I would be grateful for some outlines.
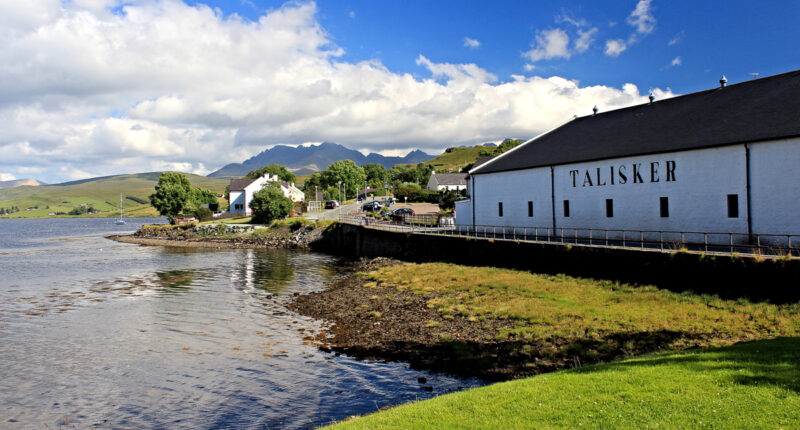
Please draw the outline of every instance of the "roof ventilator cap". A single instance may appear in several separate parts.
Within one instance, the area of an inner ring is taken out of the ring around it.
[[[654,102],[655,98],[655,97],[652,91],[649,94],[649,101],[651,105]]]
[[[595,105],[593,108],[593,116],[597,116],[595,115],[597,114],[599,110],[597,106]]]
[[[725,87],[727,83],[727,79],[725,75],[724,75],[720,78],[719,82],[721,86],[721,87]]]

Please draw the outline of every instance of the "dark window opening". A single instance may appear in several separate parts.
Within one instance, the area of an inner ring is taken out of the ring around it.
[[[660,197],[659,202],[660,200],[660,217],[665,218],[669,217],[669,204],[668,197]]]
[[[613,217],[613,199],[606,199],[606,217],[610,218]]]
[[[499,217],[502,217],[503,215],[503,204],[504,203],[500,202],[498,204],[498,211]]]
[[[570,215],[570,211],[569,200],[564,200],[563,203],[563,207],[564,217],[569,217]]]
[[[738,196],[737,194],[727,194],[728,216],[730,218],[739,218]]]
[[[533,203],[532,201],[528,201],[528,217],[533,217]]]

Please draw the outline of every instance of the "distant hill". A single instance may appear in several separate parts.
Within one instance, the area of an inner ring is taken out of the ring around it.
[[[120,192],[125,195],[125,216],[157,216],[155,209],[150,206],[148,199],[153,192],[161,172],[108,176],[35,187],[0,188],[0,208],[18,207],[20,211],[0,218],[12,217],[39,218],[47,217],[50,212],[68,212],[72,209],[83,204],[90,205],[103,212],[101,216],[113,217],[119,214]],[[221,194],[230,181],[189,174],[185,174],[193,186],[199,186]]]
[[[29,178],[25,178],[23,179],[12,180],[6,181],[0,181],[0,188],[7,188],[21,186],[35,186],[48,185],[41,181],[35,179]]]
[[[377,163],[389,168],[397,164],[418,164],[434,157],[419,150],[410,151],[405,157],[388,157],[373,153],[365,156],[361,152],[333,143],[325,142],[317,146],[303,147],[291,147],[283,145],[279,145],[264,151],[242,163],[235,163],[229,164],[207,176],[211,178],[219,178],[242,177],[250,171],[272,163],[283,165],[297,175],[303,175],[323,170],[336,161],[349,159],[360,165],[371,163]]]

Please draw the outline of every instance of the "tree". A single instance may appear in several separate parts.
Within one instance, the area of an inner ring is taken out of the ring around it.
[[[191,191],[191,195],[190,197],[191,203],[195,208],[199,207],[204,204],[214,204],[218,202],[215,193],[209,190],[198,187],[193,187]]]
[[[505,139],[499,146],[492,148],[491,147],[481,148],[479,151],[479,156],[483,157],[488,156],[494,157],[503,153],[523,143],[522,141],[513,139]]]
[[[260,190],[254,193],[251,201],[249,205],[253,212],[253,221],[266,224],[273,220],[285,218],[290,212],[293,206],[292,202],[289,198],[285,197],[278,184],[273,182],[269,182]]]
[[[333,186],[338,188],[338,183],[341,181],[344,187],[348,196],[355,196],[358,190],[363,188],[366,175],[363,168],[359,167],[351,160],[341,160],[333,163],[323,172],[321,178],[324,183],[329,186]]]
[[[375,163],[370,163],[360,166],[363,168],[366,175],[366,179],[369,187],[376,188],[383,188],[384,182],[386,179],[386,169],[382,165]]]
[[[255,170],[249,171],[245,178],[255,179],[262,177],[265,173],[269,173],[271,175],[277,175],[280,180],[286,182],[292,183],[296,182],[296,178],[294,174],[288,170],[285,166],[273,163]]]
[[[159,178],[158,183],[155,187],[155,192],[149,196],[151,205],[158,210],[160,215],[169,217],[170,222],[187,207],[192,193],[190,182],[183,174],[175,172],[163,172]]]

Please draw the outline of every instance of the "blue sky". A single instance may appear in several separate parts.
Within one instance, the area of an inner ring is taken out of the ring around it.
[[[331,141],[366,152],[401,155],[418,148],[435,155],[450,146],[471,145],[510,137],[528,139],[576,116],[589,115],[594,104],[604,111],[646,102],[650,90],[660,99],[714,87],[723,73],[730,83],[800,69],[800,1],[738,1],[716,2],[650,0],[541,2],[525,1],[300,1],[290,2],[251,0],[30,0],[23,2],[0,2],[0,163],[0,180],[34,177],[51,183],[104,175],[169,170],[207,174],[230,162],[239,162],[275,145],[300,145]]]
[[[428,70],[414,63],[419,54],[439,63],[475,63],[505,81],[513,74],[536,75],[557,75],[579,80],[581,84],[621,86],[629,81],[643,88],[669,88],[678,93],[698,91],[714,86],[720,75],[726,74],[732,83],[752,78],[751,72],[766,76],[800,68],[800,1],[666,1],[652,0],[651,13],[655,20],[654,30],[617,57],[604,55],[604,41],[611,39],[628,38],[633,29],[626,21],[638,1],[573,1],[551,2],[514,1],[492,2],[466,1],[324,1],[318,2],[320,22],[335,43],[345,49],[344,60],[353,61],[377,58],[393,71],[429,76]],[[526,70],[522,54],[530,49],[538,31],[557,28],[565,29],[573,38],[579,28],[588,29],[597,27],[594,44],[584,54],[536,62],[533,70]],[[282,6],[282,1],[202,1],[228,14],[234,13],[255,21],[264,11]],[[464,47],[465,36],[480,42],[479,48]],[[679,56],[680,65],[671,63]],[[568,20],[584,25],[579,27]]]

